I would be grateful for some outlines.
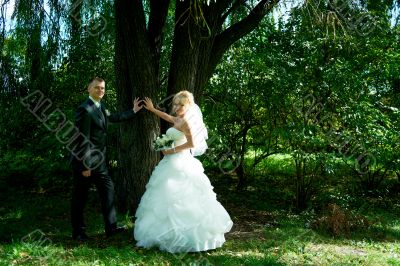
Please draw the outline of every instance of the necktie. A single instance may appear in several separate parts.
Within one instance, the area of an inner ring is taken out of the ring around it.
[[[102,111],[101,105],[97,108],[101,119],[105,124],[105,117],[103,112]]]

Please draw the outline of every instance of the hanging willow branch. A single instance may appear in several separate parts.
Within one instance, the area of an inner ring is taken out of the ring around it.
[[[3,50],[3,47],[5,39],[5,35],[6,33],[5,28],[7,20],[7,8],[9,4],[10,0],[3,0],[5,1],[1,4],[0,11],[1,14],[0,19],[1,30],[0,41],[0,50]]]

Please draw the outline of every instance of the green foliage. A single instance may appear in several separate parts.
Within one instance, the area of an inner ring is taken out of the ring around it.
[[[96,76],[102,76],[107,81],[107,95],[104,100],[110,110],[116,110],[115,77],[113,73],[114,67],[113,58],[114,30],[113,5],[105,1],[95,9],[87,3],[79,34],[79,42],[62,40],[61,36],[69,25],[66,21],[73,18],[68,6],[57,1],[46,4],[49,9],[45,11],[39,2],[19,1],[16,6],[15,13],[15,26],[6,31],[6,35],[1,45],[1,75],[2,86],[0,90],[1,98],[0,110],[4,115],[0,117],[0,155],[2,174],[9,184],[26,187],[42,187],[46,188],[63,186],[70,181],[69,151],[58,139],[56,133],[47,129],[42,118],[49,118],[50,113],[58,109],[65,117],[67,121],[74,123],[74,111],[87,95],[86,87],[89,81]],[[40,92],[49,108],[42,105],[34,115],[27,108],[21,104],[21,99],[35,92]],[[94,34],[91,23],[95,23],[94,16],[98,11],[107,22],[98,34]],[[116,135],[116,131],[110,131],[110,146],[114,146],[112,142]]]
[[[327,177],[345,172],[353,183],[365,191],[379,190],[383,180],[392,178],[397,169],[399,136],[398,109],[399,60],[398,27],[391,27],[386,14],[350,5],[345,1],[307,1],[293,9],[287,20],[275,23],[271,18],[265,20],[261,27],[237,43],[226,56],[206,89],[206,118],[211,130],[229,149],[243,165],[243,172],[237,163],[236,172],[240,179],[249,181],[251,177],[271,172],[261,166],[272,167],[262,162],[275,153],[290,154],[294,160],[292,174],[294,184],[293,188],[298,208],[302,209],[310,205],[310,200],[322,190]],[[343,163],[336,162],[339,157]],[[240,177],[241,171],[245,177]]]
[[[65,158],[65,154],[57,154],[58,149],[50,146],[45,155],[39,155],[35,152],[21,151],[7,151],[0,159],[1,164],[0,169],[0,179],[5,180],[6,186],[27,189],[38,187],[44,188],[61,187],[70,184],[71,178],[71,173],[67,158]]]

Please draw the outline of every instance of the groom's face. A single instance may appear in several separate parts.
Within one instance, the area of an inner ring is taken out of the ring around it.
[[[93,81],[91,85],[88,90],[90,96],[94,99],[99,102],[103,97],[105,93],[105,82]]]

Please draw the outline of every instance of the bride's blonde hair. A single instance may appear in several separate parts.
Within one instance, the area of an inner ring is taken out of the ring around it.
[[[193,105],[194,103],[194,98],[192,93],[186,90],[185,90],[178,92],[173,98],[173,103],[177,102],[177,101],[181,104],[187,106]]]

